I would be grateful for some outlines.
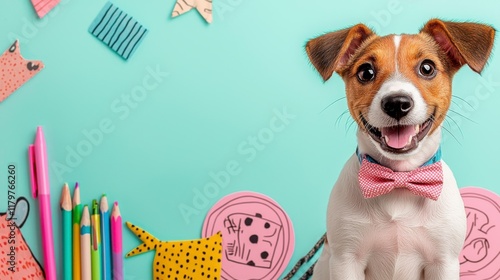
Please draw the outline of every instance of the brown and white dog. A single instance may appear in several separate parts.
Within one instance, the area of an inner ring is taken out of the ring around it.
[[[482,24],[462,22],[447,22],[435,19],[427,22],[418,34],[378,36],[363,24],[323,35],[309,41],[306,46],[307,56],[326,82],[335,71],[344,79],[349,111],[359,127],[357,134],[359,155],[369,155],[375,162],[396,172],[407,173],[420,167],[440,151],[441,125],[446,115],[452,96],[452,77],[466,63],[474,71],[480,73],[485,65],[493,47],[495,31],[492,27]],[[459,279],[459,254],[463,245],[466,229],[466,222],[464,206],[452,172],[444,162],[439,161],[442,168],[442,188],[439,197],[435,200],[416,195],[405,188],[397,188],[385,194],[370,199],[363,196],[359,182],[360,158],[355,153],[345,165],[331,193],[327,215],[327,241],[313,273],[313,279],[349,280],[353,279],[400,280],[437,279],[450,280]]]

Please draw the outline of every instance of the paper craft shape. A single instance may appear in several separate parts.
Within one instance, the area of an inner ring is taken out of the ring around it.
[[[194,240],[176,241],[161,241],[142,229],[128,222],[125,225],[144,243],[132,250],[125,256],[129,257],[153,250],[157,250],[153,262],[153,279],[189,279],[196,280],[201,279],[220,280],[221,269],[222,235],[218,232],[207,238]]]
[[[56,6],[59,4],[60,0],[31,0],[33,6],[39,18],[42,18]]]
[[[5,280],[16,280],[20,279],[35,280],[44,280],[44,273],[39,262],[35,258],[29,246],[25,240],[20,229],[28,217],[29,211],[29,202],[23,197],[19,197],[14,205],[9,205],[6,213],[0,213],[0,252],[3,252],[0,256],[0,279]]]
[[[243,280],[250,279],[271,280],[278,279],[286,268],[292,256],[294,247],[294,233],[291,221],[286,213],[274,200],[262,194],[250,192],[238,192],[222,198],[209,212],[203,224],[202,236],[206,237],[220,231],[223,235],[222,278]]]
[[[145,27],[119,8],[109,2],[107,2],[89,27],[88,31],[123,58],[126,60],[133,54],[144,38],[148,31]]]
[[[177,0],[174,9],[172,13],[172,17],[176,17],[194,8],[196,8],[200,14],[208,23],[212,23],[212,0]]]
[[[26,82],[43,69],[44,65],[41,61],[35,60],[26,60],[21,55],[18,39],[0,56],[0,103]]]
[[[475,280],[500,279],[500,196],[488,190],[475,187],[460,188],[460,191],[465,207],[467,219],[467,230],[466,239],[460,257],[460,280]]]

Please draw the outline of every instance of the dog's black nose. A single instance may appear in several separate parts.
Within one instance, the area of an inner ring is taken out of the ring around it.
[[[410,112],[413,107],[413,100],[409,96],[405,95],[395,94],[397,95],[391,95],[386,97],[382,99],[381,104],[383,110],[386,114],[395,119],[399,120],[405,116]]]

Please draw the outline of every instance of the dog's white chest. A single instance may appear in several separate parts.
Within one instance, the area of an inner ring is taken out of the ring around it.
[[[434,233],[431,225],[439,223],[429,213],[432,207],[428,204],[429,200],[424,198],[418,197],[403,189],[397,189],[386,195],[374,199],[371,203],[371,211],[370,224],[366,224],[364,231],[372,237],[365,239],[369,241],[358,248],[360,255],[368,256],[370,252],[377,251],[388,253],[394,255],[409,254],[413,254],[417,253],[428,261],[434,257],[430,255],[432,251],[428,249],[432,247],[429,237]]]
[[[465,231],[465,213],[455,180],[447,165],[443,162],[444,185],[441,195],[437,201],[432,200],[414,195],[405,189],[396,189],[387,194],[375,198],[365,199],[359,189],[357,173],[359,169],[359,164],[355,155],[346,165],[332,192],[328,209],[328,241],[335,258],[343,259],[358,263],[360,267],[364,267],[367,279],[420,279],[420,275],[426,265],[443,261],[450,256],[457,256],[463,243]],[[336,256],[337,252],[344,252]]]
[[[375,210],[371,218],[373,222],[383,224],[395,225],[399,227],[414,227],[423,226],[427,217],[426,212],[430,211],[427,199],[413,195],[408,190],[402,189],[395,189],[390,193],[377,198],[373,199],[371,206]]]

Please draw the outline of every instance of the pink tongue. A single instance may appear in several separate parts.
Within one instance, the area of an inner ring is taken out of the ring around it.
[[[381,132],[383,137],[385,137],[388,146],[396,149],[400,149],[405,147],[409,143],[411,138],[416,134],[414,125],[409,125],[405,126],[398,126],[382,128]]]

